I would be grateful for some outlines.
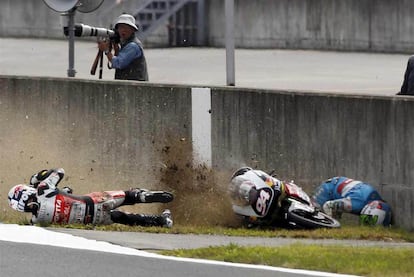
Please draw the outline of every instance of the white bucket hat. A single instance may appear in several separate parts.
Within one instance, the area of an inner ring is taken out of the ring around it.
[[[138,31],[138,28],[136,24],[135,23],[135,18],[131,15],[127,14],[123,14],[119,16],[115,22],[114,26],[117,27],[117,24],[121,24],[120,23],[128,25],[132,27],[137,31]]]

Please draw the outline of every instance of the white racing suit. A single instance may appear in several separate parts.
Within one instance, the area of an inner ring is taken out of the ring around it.
[[[117,223],[131,225],[154,226],[163,226],[168,227],[167,216],[170,220],[170,214],[154,215],[131,214],[119,211],[114,209],[123,205],[132,205],[138,203],[161,202],[165,203],[171,201],[160,198],[144,196],[145,193],[149,194],[153,193],[145,190],[135,189],[127,191],[113,191],[95,192],[81,196],[77,196],[57,188],[57,184],[63,179],[64,174],[64,170],[60,168],[47,172],[47,177],[43,180],[31,183],[37,190],[37,201],[39,205],[37,209],[32,212],[32,223],[77,224],[88,224],[99,225]]]

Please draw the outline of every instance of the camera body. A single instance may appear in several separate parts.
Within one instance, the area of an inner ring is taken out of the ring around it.
[[[89,37],[93,36],[98,37],[107,37],[112,41],[110,42],[118,43],[120,42],[120,38],[118,33],[116,30],[106,29],[107,28],[93,27],[88,25],[82,24],[75,24],[74,29],[74,35],[77,37]],[[68,36],[69,32],[68,27],[64,27],[64,32],[65,36]]]

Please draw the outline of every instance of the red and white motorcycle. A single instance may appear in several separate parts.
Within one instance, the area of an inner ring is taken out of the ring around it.
[[[233,210],[237,215],[241,216],[245,225],[249,227],[262,226],[277,226],[289,228],[303,228],[307,229],[322,228],[339,228],[340,224],[337,220],[329,216],[321,211],[312,204],[310,198],[302,188],[292,182],[283,182],[260,170],[250,170],[244,172],[238,176],[239,180],[232,181],[230,185],[230,192]],[[277,198],[276,191],[282,191],[281,195]]]

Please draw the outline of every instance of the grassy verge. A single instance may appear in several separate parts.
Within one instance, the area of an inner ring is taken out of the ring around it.
[[[414,276],[412,268],[414,260],[414,251],[410,248],[397,248],[363,247],[307,245],[299,244],[277,247],[244,247],[232,244],[227,246],[185,250],[163,251],[162,254],[182,257],[186,257],[208,259],[220,261],[266,265],[279,267],[312,270],[327,272],[358,275],[369,276]]]

